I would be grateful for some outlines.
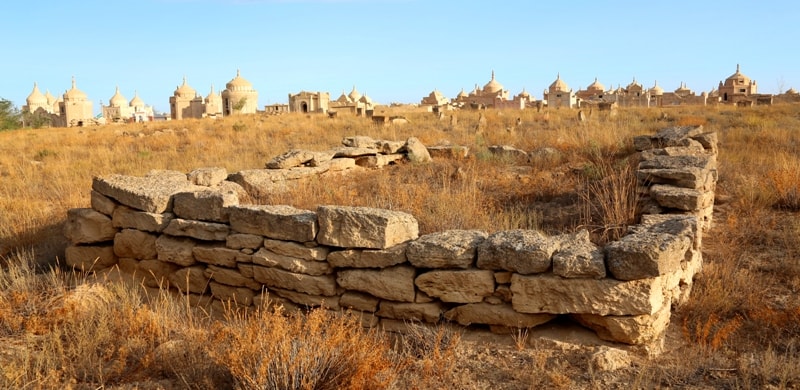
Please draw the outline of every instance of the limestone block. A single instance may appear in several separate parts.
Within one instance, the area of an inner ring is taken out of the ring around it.
[[[376,312],[378,309],[378,304],[381,300],[372,296],[373,295],[359,293],[354,291],[346,291],[339,300],[339,304],[343,309],[347,309],[359,311],[364,311],[372,313]]]
[[[304,150],[294,149],[273,158],[266,163],[266,169],[286,169],[300,166],[308,162],[314,158],[315,153],[310,151]]]
[[[608,371],[613,371],[625,368],[630,367],[632,362],[630,356],[627,351],[617,348],[612,348],[605,346],[600,346],[598,350],[591,355],[589,359],[593,368],[599,372]]]
[[[92,189],[122,204],[138,210],[154,213],[162,213],[171,211],[171,198],[174,193],[191,190],[193,186],[183,173],[171,171],[152,172],[144,177],[137,177],[121,175],[112,175],[104,177],[97,177],[93,179]]]
[[[378,149],[379,142],[367,136],[352,136],[350,137],[346,137],[342,139],[342,145],[348,147],[376,149]]]
[[[573,316],[576,320],[584,326],[594,330],[601,339],[629,344],[639,345],[649,343],[658,340],[663,336],[666,329],[669,324],[671,312],[668,304],[654,314],[650,314],[631,316],[603,316],[591,314],[577,314]]]
[[[230,301],[242,306],[248,306],[252,305],[254,297],[256,293],[252,290],[248,288],[230,286],[212,281],[209,284],[212,295],[216,298],[224,302]]]
[[[139,260],[130,258],[118,258],[117,265],[121,272],[130,275],[132,275],[137,272]]]
[[[231,249],[218,245],[201,244],[196,246],[192,249],[192,254],[197,261],[203,263],[216,265],[231,268],[235,268],[237,264],[237,258],[240,253],[239,251]]]
[[[523,150],[521,150],[509,145],[493,145],[488,147],[488,151],[493,155],[499,158],[510,160],[521,160],[526,161],[528,158],[528,153]]]
[[[169,225],[164,229],[163,233],[175,236],[191,237],[199,240],[210,241],[225,241],[230,231],[228,225],[217,223],[180,219],[177,218],[170,221]]]
[[[229,236],[226,239],[226,247],[239,250],[244,249],[251,249],[255,250],[261,247],[264,241],[263,237],[259,235],[242,233],[235,233],[227,235]]]
[[[495,291],[494,276],[494,272],[487,270],[435,270],[420,274],[415,280],[416,286],[422,291],[431,297],[438,298],[443,302],[466,303],[474,303],[483,301],[484,298],[492,295]]]
[[[340,310],[340,296],[327,296],[311,295],[290,290],[282,289],[273,287],[269,290],[274,294],[275,294],[292,302],[302,307],[320,307],[332,310]]]
[[[67,219],[64,228],[64,236],[73,244],[88,244],[104,242],[113,240],[118,230],[113,227],[112,220],[106,215],[90,208],[74,208],[67,211]]]
[[[275,192],[280,192],[285,190],[285,170],[259,169],[240,171],[229,175],[227,180],[235,183],[239,185],[251,196],[257,198],[261,198],[269,195]]]
[[[262,287],[261,283],[256,282],[252,277],[252,275],[249,277],[244,276],[242,272],[238,269],[233,269],[212,265],[208,265],[205,271],[205,276],[215,281],[229,286],[240,287],[245,287],[254,290],[260,290]]]
[[[385,249],[418,237],[418,221],[411,215],[403,212],[372,208],[362,207],[332,206],[320,206],[317,210],[319,221],[319,233],[317,240],[320,244],[339,247],[354,248]]]
[[[338,268],[384,268],[404,263],[406,262],[407,243],[402,243],[383,250],[370,250],[352,249],[330,252],[327,259],[331,266]]]
[[[708,184],[713,176],[711,170],[704,170],[693,167],[686,167],[679,169],[640,169],[636,171],[637,179],[641,183],[667,184],[678,187],[685,188],[703,190],[707,190]]]
[[[136,271],[137,276],[141,276],[146,287],[160,288],[168,285],[169,276],[178,270],[180,266],[176,264],[153,259],[139,260]]]
[[[401,265],[377,270],[369,269],[362,269],[342,270],[337,273],[336,282],[344,289],[364,292],[381,299],[403,302],[414,302],[415,296],[414,280],[416,271],[413,267]]]
[[[340,172],[348,170],[357,167],[355,159],[351,158],[335,158],[319,166],[323,167],[327,167],[328,172]]]
[[[294,242],[290,242],[277,240],[265,239],[263,242],[263,246],[271,252],[282,255],[300,259],[321,261],[326,259],[329,252],[329,248],[320,246],[309,246],[308,244],[314,244],[310,242],[305,245]]]
[[[149,259],[153,259],[157,258],[157,251],[155,243],[158,236],[149,233],[131,229],[124,229],[115,235],[113,246],[115,255],[119,257],[131,258],[139,260]]]
[[[706,133],[703,133],[692,137],[692,139],[697,140],[708,152],[716,154],[718,151],[718,138],[716,132],[710,132]]]
[[[511,275],[512,277],[513,273],[508,271],[500,271],[494,273],[495,281],[498,284],[509,284],[511,280]]]
[[[552,263],[551,258],[553,253],[557,250],[559,245],[558,241],[544,236],[540,232],[532,230],[509,230],[495,233],[489,236],[478,248],[477,267],[496,271],[510,271],[522,274],[531,274],[545,272],[550,268]]]
[[[97,246],[68,246],[65,250],[65,262],[68,267],[87,272],[90,271],[97,271],[105,269],[117,264],[118,259],[114,254],[113,245],[99,245]]]
[[[469,155],[469,147],[465,146],[455,145],[445,145],[443,146],[431,146],[427,147],[428,152],[432,158],[460,159],[466,159]]]
[[[531,276],[514,274],[511,281],[512,304],[515,311],[526,313],[545,313],[558,314],[581,313],[604,315],[630,315],[653,314],[664,306],[664,280],[660,277],[627,281],[621,281],[610,279],[565,279],[552,274],[530,275]]]
[[[180,192],[173,195],[173,211],[176,216],[182,219],[225,223],[228,222],[228,207],[238,205],[239,201],[238,194],[232,191],[228,192],[209,190],[202,191]]]
[[[556,317],[556,315],[550,314],[533,314],[519,313],[515,311],[510,304],[469,303],[471,304],[461,305],[449,310],[445,314],[445,318],[465,326],[473,324],[480,324],[497,325],[515,328],[531,328],[540,325],[549,321]]]
[[[692,189],[682,188],[665,185],[656,184],[651,186],[650,193],[652,198],[662,207],[691,211],[699,210],[706,207],[713,205],[714,193],[709,191],[703,191]]]
[[[638,152],[654,148],[660,148],[672,146],[681,146],[689,138],[696,137],[704,133],[702,126],[678,126],[660,130],[656,135],[650,136],[640,136],[634,137],[634,146]]]
[[[417,289],[414,302],[417,303],[426,303],[433,302],[435,299],[430,296],[422,291],[418,290]]]
[[[677,155],[673,156],[665,155],[653,155],[648,159],[640,161],[638,168],[640,170],[687,170],[687,168],[694,168],[702,172],[706,172],[716,168],[717,164],[715,155],[709,154],[701,154],[697,155]]]
[[[327,275],[315,276],[290,272],[275,268],[271,268],[254,265],[253,268],[254,279],[259,282],[265,284],[268,289],[273,287],[287,289],[312,295],[334,296],[338,294],[338,289],[336,283],[336,279],[331,275]]]
[[[408,160],[413,163],[427,163],[432,161],[431,157],[425,145],[421,142],[415,137],[409,137],[404,146],[400,150],[400,152],[404,152]]]
[[[382,154],[398,154],[405,145],[405,142],[401,141],[389,141],[383,140],[381,141],[377,141],[378,148]]]
[[[380,154],[376,155],[366,156],[359,157],[354,159],[355,165],[365,168],[377,169],[382,168],[388,165],[393,165],[404,159],[406,155],[400,154]]]
[[[227,178],[228,174],[226,168],[216,167],[208,167],[204,168],[199,168],[192,171],[187,174],[187,178],[192,184],[200,186],[211,187],[216,186],[222,182]]]
[[[307,260],[299,258],[281,255],[263,248],[252,256],[252,260],[254,264],[270,267],[276,267],[291,272],[315,276],[331,274],[333,269],[328,262],[324,261]]]
[[[317,214],[311,211],[298,209],[290,206],[280,205],[274,206],[266,205],[258,206],[235,206],[230,208],[230,225],[232,230],[241,233],[246,233],[259,235],[274,239],[302,242],[314,241],[318,231]]]
[[[171,285],[174,286],[184,293],[189,293],[204,294],[208,288],[210,280],[205,274],[206,265],[196,265],[179,269],[168,276]]]
[[[501,302],[508,303],[512,303],[512,294],[510,289],[510,285],[498,285],[495,290],[493,296],[498,298]]]
[[[158,256],[158,260],[174,263],[184,267],[194,265],[196,261],[193,255],[193,249],[196,244],[192,239],[186,238],[178,238],[162,235],[156,239],[156,247]]]
[[[245,264],[239,263],[236,268],[237,268],[242,275],[246,278],[254,278],[253,268],[253,264]]]
[[[474,266],[478,246],[488,237],[487,233],[477,230],[449,230],[441,232],[424,235],[409,243],[407,255],[409,262],[416,267],[421,268],[460,268],[464,269]]]
[[[159,233],[163,231],[174,217],[173,213],[152,213],[135,210],[125,206],[118,206],[113,213],[112,224],[118,228],[128,228],[143,231]]]
[[[377,148],[349,147],[345,146],[340,148],[335,149],[334,154],[334,158],[340,158],[344,157],[349,158],[353,158],[378,154]]]
[[[307,165],[311,167],[317,167],[322,166],[329,163],[333,158],[336,152],[332,150],[322,151],[321,152],[315,151],[314,156],[311,160],[307,162]]]
[[[445,308],[440,302],[422,303],[411,303],[401,302],[381,301],[379,309],[375,314],[379,317],[408,321],[421,321],[429,323],[437,323],[441,318]]]
[[[115,209],[118,205],[114,200],[107,197],[103,195],[96,191],[92,190],[91,192],[90,199],[91,208],[95,210],[108,216],[112,216]]]
[[[589,233],[585,230],[582,230],[577,233],[564,235],[558,237],[562,243],[559,250],[553,254],[552,258],[553,264],[553,273],[566,278],[593,278],[597,279],[604,278],[606,274],[605,256],[603,250],[599,248],[590,241]]]

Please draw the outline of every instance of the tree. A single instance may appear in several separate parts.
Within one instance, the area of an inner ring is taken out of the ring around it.
[[[234,105],[233,108],[235,111],[240,112],[245,106],[247,102],[247,98],[245,97],[244,97],[240,99],[239,102]]]
[[[19,110],[15,107],[11,101],[1,98],[0,99],[0,131],[4,130],[15,129],[20,127],[20,115]]]

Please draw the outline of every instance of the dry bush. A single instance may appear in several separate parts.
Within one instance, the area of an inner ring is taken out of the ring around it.
[[[598,243],[602,243],[617,240],[627,233],[627,227],[636,223],[639,201],[635,168],[628,162],[624,160],[615,164],[613,157],[597,155],[590,164],[585,165],[584,172],[586,179],[583,190],[579,193],[582,201],[584,210],[582,226],[588,229]]]

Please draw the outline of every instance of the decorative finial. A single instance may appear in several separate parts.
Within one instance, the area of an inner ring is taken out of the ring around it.
[[[76,89],[76,80],[74,74],[72,77],[72,88],[75,89]]]
[[[240,77],[240,70],[241,69],[237,68],[237,77]]]
[[[495,78],[495,74],[494,70],[492,70],[491,77],[492,80],[496,79]]]
[[[737,62],[737,68],[736,72],[739,73],[740,71],[740,66]]]

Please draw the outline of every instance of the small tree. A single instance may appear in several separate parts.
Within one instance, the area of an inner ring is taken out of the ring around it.
[[[52,121],[50,114],[41,109],[39,109],[34,112],[24,112],[21,114],[22,120],[24,125],[33,128],[39,128],[49,126],[51,125]]]
[[[234,105],[233,104],[233,109],[238,112],[240,112],[245,106],[247,102],[247,98],[243,97]]]
[[[0,131],[3,130],[15,129],[20,127],[20,115],[19,110],[15,107],[11,101],[1,98],[0,99]]]

